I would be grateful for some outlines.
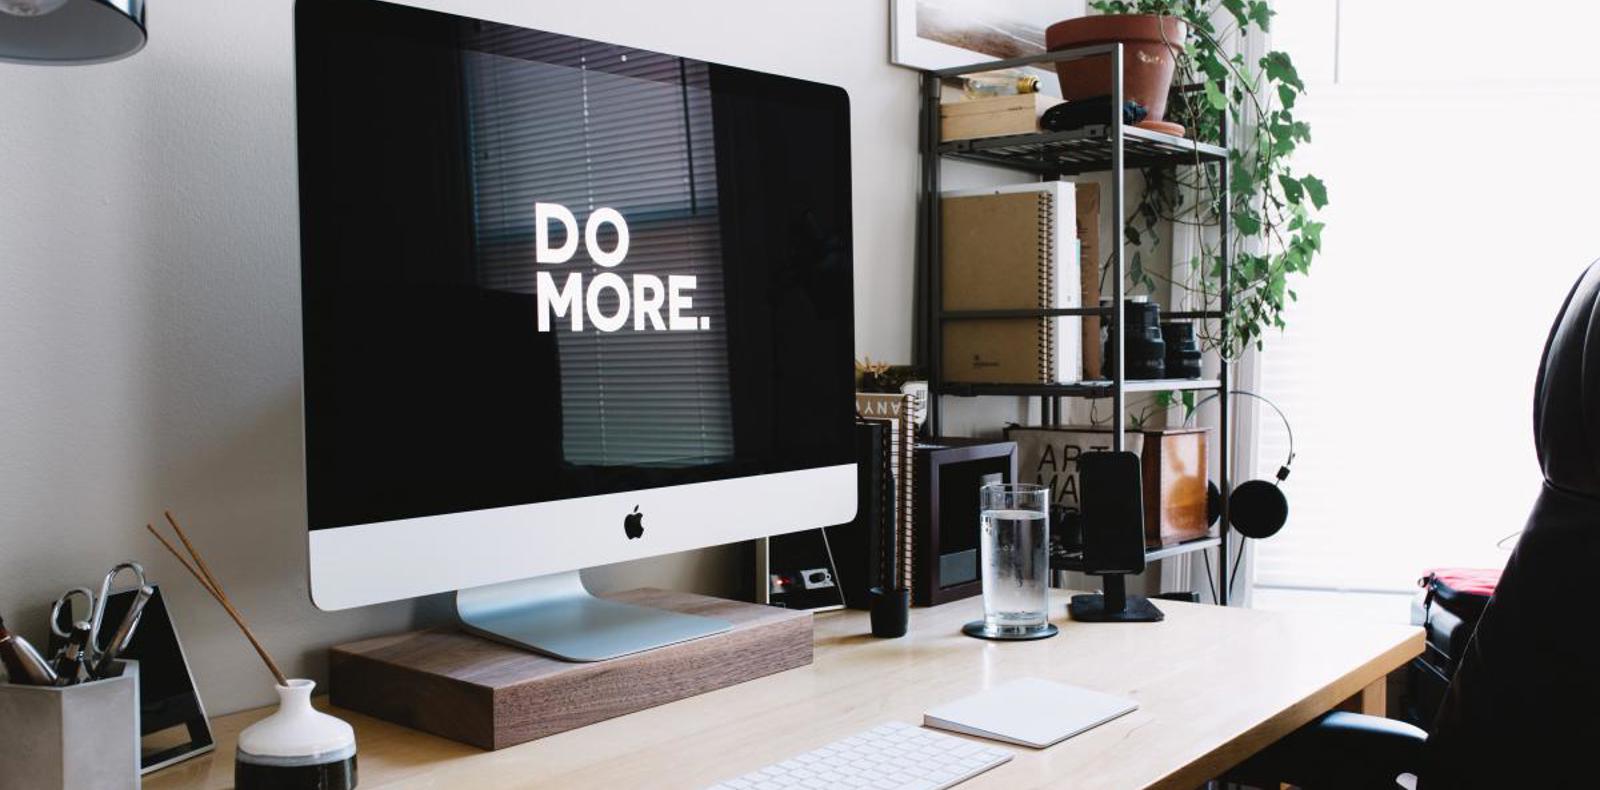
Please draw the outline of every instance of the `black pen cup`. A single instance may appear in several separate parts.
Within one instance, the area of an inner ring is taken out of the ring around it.
[[[906,588],[885,589],[881,587],[870,588],[870,609],[871,631],[873,636],[883,638],[897,638],[907,634],[909,615],[910,591]]]

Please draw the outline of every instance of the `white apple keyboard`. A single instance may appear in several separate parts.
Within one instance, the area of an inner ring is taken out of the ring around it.
[[[852,788],[898,790],[939,790],[953,786],[1012,759],[1012,752],[900,722],[890,722],[714,786],[710,790],[786,790],[790,788]]]

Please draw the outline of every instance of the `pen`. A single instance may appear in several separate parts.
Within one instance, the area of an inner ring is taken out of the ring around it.
[[[89,621],[78,621],[73,627],[70,635],[55,663],[54,669],[58,677],[55,685],[72,685],[78,682],[80,673],[86,660],[87,645],[91,631],[91,627]]]
[[[138,589],[127,611],[104,651],[92,668],[90,674],[92,678],[105,678],[118,657],[129,645],[139,622],[143,610],[154,592],[154,588],[147,585]]]
[[[3,619],[0,619],[0,661],[6,669],[9,682],[24,685],[53,685],[57,679],[56,673],[32,645],[19,635],[13,634],[6,630]]]

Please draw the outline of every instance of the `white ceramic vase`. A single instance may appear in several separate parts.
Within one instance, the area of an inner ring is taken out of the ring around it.
[[[353,728],[342,720],[316,710],[310,702],[315,682],[307,679],[290,679],[287,684],[276,687],[280,700],[278,711],[240,732],[236,757],[235,781],[239,790],[259,788],[324,788],[338,790],[356,787],[356,743]]]

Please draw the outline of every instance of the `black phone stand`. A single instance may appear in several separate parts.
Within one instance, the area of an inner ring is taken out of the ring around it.
[[[1082,622],[1158,622],[1164,620],[1164,613],[1143,596],[1130,596],[1126,593],[1125,576],[1118,574],[1102,575],[1104,593],[1076,595],[1071,598],[1069,605],[1069,615],[1074,620]]]

